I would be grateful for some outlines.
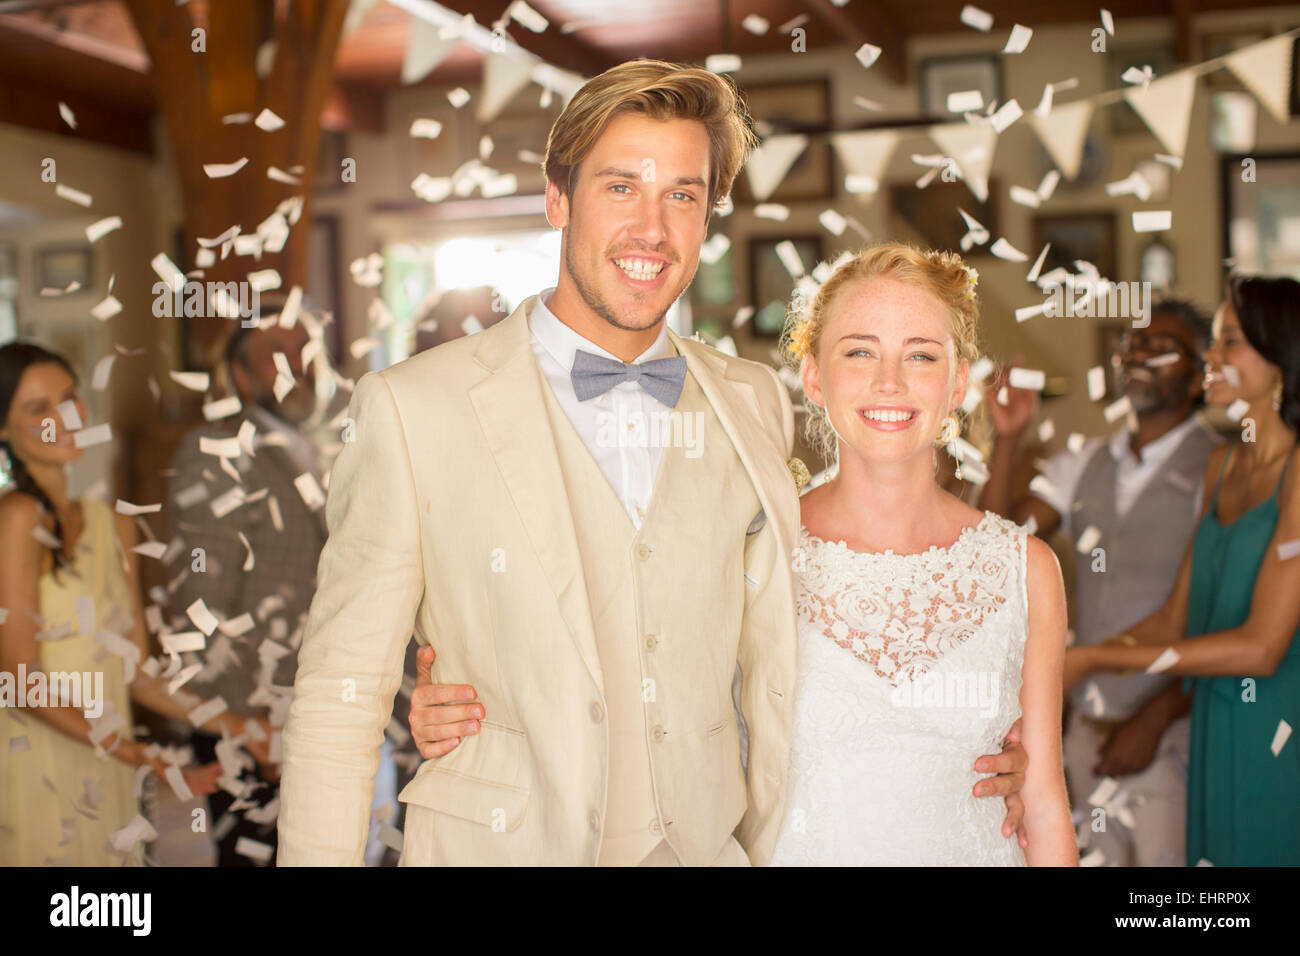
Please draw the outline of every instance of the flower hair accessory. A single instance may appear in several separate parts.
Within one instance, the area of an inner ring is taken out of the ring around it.
[[[800,360],[809,352],[811,344],[812,323],[809,315],[803,315],[791,330],[789,350],[793,357]]]
[[[966,272],[968,281],[967,296],[970,300],[975,298],[979,279],[979,275],[976,269],[963,265],[962,268]]]

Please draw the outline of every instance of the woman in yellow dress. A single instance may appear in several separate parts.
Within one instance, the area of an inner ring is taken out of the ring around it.
[[[182,692],[169,695],[164,677],[152,678],[141,668],[150,656],[136,580],[135,526],[103,501],[69,498],[65,467],[82,454],[72,435],[88,415],[71,368],[64,358],[32,344],[12,343],[0,348],[0,445],[11,490],[0,495],[0,865],[118,865],[141,862],[145,843],[153,835],[140,817],[140,780],[150,771],[165,780],[172,765],[133,736],[132,701],[181,721],[200,702]],[[205,766],[173,769],[196,796],[214,792],[222,769],[219,762]],[[209,733],[244,736],[244,720],[225,712],[202,725]],[[247,743],[256,754],[267,744]]]

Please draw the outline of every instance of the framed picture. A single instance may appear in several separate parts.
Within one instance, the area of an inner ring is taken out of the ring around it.
[[[1300,281],[1300,152],[1269,154],[1255,153],[1248,157],[1238,154],[1225,155],[1221,162],[1224,231],[1222,237],[1224,258],[1233,261],[1237,271],[1248,274],[1290,275]],[[1253,161],[1251,166],[1243,167],[1243,160]]]
[[[960,240],[967,231],[967,226],[958,209],[964,210],[989,230],[994,237],[999,234],[996,205],[996,198],[1002,191],[996,180],[989,179],[989,199],[981,203],[962,181],[950,182],[937,178],[924,189],[917,188],[914,183],[892,185],[889,189],[890,209],[887,224],[890,238],[914,242],[934,249],[960,251]],[[988,254],[988,242],[982,246],[974,246],[966,255]]]
[[[78,292],[89,292],[93,281],[93,252],[89,246],[52,246],[37,250],[35,261],[36,274],[34,283],[37,290],[50,289],[66,290],[74,283],[79,284]]]
[[[1267,39],[1270,35],[1267,30],[1257,29],[1207,33],[1201,37],[1201,61],[1220,58],[1241,48]],[[1242,86],[1230,70],[1223,68],[1204,75],[1205,83],[1212,89],[1241,90]]]
[[[810,273],[823,256],[822,239],[818,234],[775,238],[754,238],[750,240],[750,301],[755,310],[750,326],[756,336],[780,337],[796,282],[776,251],[778,245],[786,240],[792,242],[806,270]]]
[[[699,261],[696,273],[688,289],[693,306],[704,308],[729,306],[734,303],[737,293],[736,283],[734,246],[730,246],[715,262],[706,262],[702,256]]]
[[[995,55],[977,55],[929,58],[919,64],[919,78],[922,112],[925,116],[940,119],[953,119],[960,115],[949,111],[947,103],[949,94],[979,89],[985,105],[1001,100],[1003,94],[1002,69],[999,57]]]
[[[1123,73],[1130,68],[1151,67],[1156,77],[1162,77],[1177,66],[1178,61],[1172,42],[1111,47],[1109,55],[1109,75],[1107,81],[1107,89],[1126,89],[1131,85],[1122,80]],[[1111,117],[1111,131],[1116,134],[1129,134],[1145,131],[1147,127],[1141,118],[1126,101],[1121,101],[1108,110]]]
[[[1032,257],[1047,243],[1052,243],[1042,268],[1043,274],[1061,266],[1073,274],[1079,271],[1074,264],[1077,260],[1091,262],[1104,278],[1117,279],[1116,236],[1115,214],[1111,212],[1040,216],[1034,219]]]
[[[746,84],[742,92],[760,138],[778,134],[804,133],[811,137],[808,146],[791,167],[775,191],[766,201],[774,203],[832,198],[834,188],[833,154],[828,137],[824,135],[831,125],[829,85],[824,78],[773,85]],[[733,185],[732,198],[738,204],[752,204],[756,201],[749,186],[748,175],[742,171]]]

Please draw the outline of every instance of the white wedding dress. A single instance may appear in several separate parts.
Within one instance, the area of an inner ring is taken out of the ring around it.
[[[795,569],[798,573],[798,669],[788,795],[773,865],[828,865],[1025,866],[1016,837],[1002,838],[1003,799],[972,797],[972,786],[984,776],[972,768],[979,755],[998,752],[1004,735],[1020,714],[1021,669],[1027,629],[1026,536],[1024,529],[988,511],[976,527],[967,528],[953,545],[918,554],[860,553],[802,531]]]

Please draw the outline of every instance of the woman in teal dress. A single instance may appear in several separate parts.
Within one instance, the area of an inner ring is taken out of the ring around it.
[[[1300,698],[1300,452],[1300,283],[1287,278],[1239,277],[1230,282],[1228,299],[1214,317],[1214,340],[1206,354],[1206,402],[1241,410],[1242,442],[1217,450],[1208,464],[1201,520],[1176,586],[1163,608],[1127,632],[1101,645],[1068,649],[1064,673],[1067,688],[1090,671],[1150,668],[1188,676],[1183,690],[1193,692],[1187,823],[1187,862],[1220,865],[1300,865]]]

